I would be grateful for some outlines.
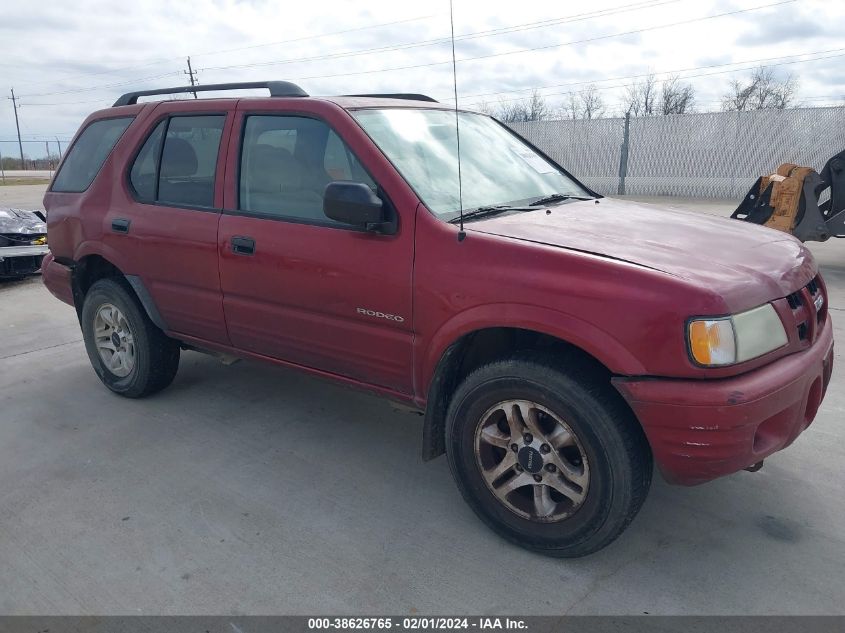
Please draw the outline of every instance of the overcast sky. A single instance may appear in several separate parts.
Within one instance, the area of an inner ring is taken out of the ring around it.
[[[23,147],[30,156],[45,155],[43,139],[68,141],[88,112],[110,105],[123,91],[187,84],[185,57],[189,55],[200,83],[273,79],[292,79],[313,95],[371,92],[422,92],[444,101],[453,95],[448,1],[404,2],[393,0],[236,1],[232,0],[136,0],[132,2],[78,0],[47,3],[0,0],[0,87],[7,97],[12,87],[19,96],[21,132],[25,140],[41,140]],[[576,1],[454,0],[458,90],[462,106],[519,98],[538,86],[553,106],[559,104],[566,92],[584,90],[591,82],[600,88],[609,115],[619,113],[625,85],[646,73],[678,73],[696,86],[697,111],[715,110],[731,79],[743,76],[763,59],[783,75],[793,73],[799,81],[799,101],[808,106],[845,104],[845,1],[839,0],[611,0]],[[17,156],[14,119],[11,101],[0,99],[0,152]]]

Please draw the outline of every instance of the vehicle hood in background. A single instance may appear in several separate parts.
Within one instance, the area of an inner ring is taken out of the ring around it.
[[[726,218],[603,197],[598,203],[592,200],[566,203],[548,208],[493,217],[468,223],[466,228],[470,230],[593,254],[650,268],[688,280],[723,297],[732,310],[752,307],[787,295],[806,284],[816,274],[816,265],[810,252],[795,238],[779,231]]]
[[[13,234],[36,235],[46,234],[47,230],[46,224],[43,218],[37,212],[26,210],[4,207],[0,207],[0,234]]]

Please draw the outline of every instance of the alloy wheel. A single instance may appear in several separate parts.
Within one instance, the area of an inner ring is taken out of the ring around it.
[[[538,403],[525,400],[507,400],[494,405],[480,419],[476,429],[474,447],[477,464],[487,486],[499,502],[516,514],[531,521],[546,522],[561,521],[572,515],[583,503],[587,495],[590,477],[588,461],[583,447],[572,429],[562,418]]]
[[[117,377],[126,377],[131,373],[135,365],[136,353],[134,337],[124,314],[113,304],[106,303],[99,307],[94,318],[94,331],[95,343],[100,357],[106,368]]]

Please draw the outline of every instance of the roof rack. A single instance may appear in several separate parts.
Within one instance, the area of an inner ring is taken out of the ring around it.
[[[191,85],[171,88],[137,91],[124,94],[114,102],[113,107],[136,104],[138,97],[147,96],[186,93],[265,88],[269,90],[271,97],[305,97],[310,96],[296,84],[285,81],[268,81],[266,82],[248,82],[212,84],[192,86]]]
[[[411,93],[382,93],[380,94],[358,94],[342,95],[348,97],[362,97],[383,98],[387,98],[409,100],[424,101],[437,103],[437,100],[427,95]]]

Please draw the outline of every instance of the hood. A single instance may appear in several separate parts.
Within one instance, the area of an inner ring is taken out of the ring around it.
[[[496,216],[466,224],[469,230],[588,253],[649,268],[690,281],[697,286],[721,295],[731,311],[749,308],[787,295],[806,284],[816,273],[816,265],[810,252],[796,239],[782,232],[732,219],[603,197],[598,204],[593,200],[566,203],[546,209]]]
[[[46,224],[44,220],[37,212],[26,210],[0,207],[0,234],[16,234],[37,235],[46,234],[47,230]]]

